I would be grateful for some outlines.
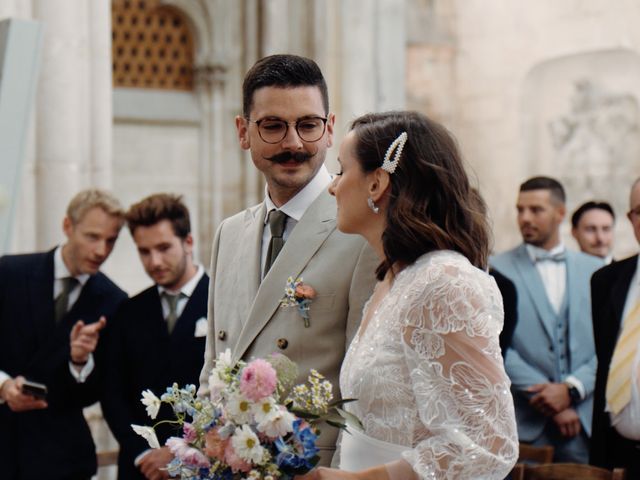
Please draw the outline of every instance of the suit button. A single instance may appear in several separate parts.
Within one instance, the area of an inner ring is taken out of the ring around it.
[[[226,339],[227,335],[226,331],[222,330],[221,329],[218,333],[218,339],[222,341],[224,341]]]
[[[276,343],[277,343],[278,348],[279,348],[283,350],[287,348],[288,346],[288,340],[284,338],[279,338],[281,339],[278,339]]]

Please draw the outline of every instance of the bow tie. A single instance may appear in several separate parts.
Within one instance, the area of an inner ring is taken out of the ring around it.
[[[556,262],[564,262],[566,259],[566,252],[562,251],[553,254],[548,252],[535,252],[535,262],[549,261]]]

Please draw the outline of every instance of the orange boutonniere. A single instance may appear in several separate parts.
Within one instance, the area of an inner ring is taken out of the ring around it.
[[[285,286],[285,294],[281,302],[281,307],[297,307],[298,310],[304,321],[304,324],[307,329],[310,325],[310,319],[309,315],[310,305],[312,301],[317,295],[315,289],[309,285],[303,283],[303,278],[299,277],[294,280],[293,277],[289,277]]]

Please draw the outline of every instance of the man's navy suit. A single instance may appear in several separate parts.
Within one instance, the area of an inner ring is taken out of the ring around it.
[[[0,405],[0,477],[4,480],[27,480],[44,478],[48,480],[88,478],[96,472],[96,454],[90,431],[81,410],[97,400],[102,371],[102,348],[100,342],[94,355],[96,367],[85,383],[77,383],[69,371],[70,351],[70,329],[80,319],[89,324],[97,321],[103,315],[109,318],[127,295],[101,272],[91,276],[83,287],[77,301],[57,325],[54,319],[54,250],[46,253],[6,256],[0,258],[0,369],[13,377],[21,375],[30,380],[46,384],[48,388],[48,408],[18,413],[12,412],[7,405]]]
[[[203,364],[206,336],[195,336],[196,324],[198,320],[206,321],[209,278],[205,273],[198,283],[170,334],[163,316],[161,301],[157,286],[153,286],[125,302],[111,323],[108,336],[107,356],[110,365],[102,401],[104,415],[120,446],[118,462],[118,476],[119,480],[144,478],[134,463],[135,458],[149,447],[147,442],[132,430],[131,424],[152,425],[163,419],[174,419],[171,409],[164,404],[156,420],[150,419],[140,401],[142,390],[151,389],[159,398],[175,381],[182,387],[188,384],[198,385],[198,378]],[[174,428],[157,428],[158,437],[162,446],[169,436],[179,434]]]
[[[593,326],[596,352],[598,363],[594,396],[593,424],[590,451],[590,463],[606,468],[627,467],[627,478],[640,478],[640,442],[635,442],[621,436],[611,425],[609,412],[605,412],[606,400],[606,387],[609,368],[620,330],[628,291],[638,264],[638,255],[613,263],[597,271],[591,279]]]

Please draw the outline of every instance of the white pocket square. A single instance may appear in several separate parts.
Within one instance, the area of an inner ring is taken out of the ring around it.
[[[204,337],[207,335],[208,329],[208,323],[206,318],[202,317],[196,321],[194,335],[194,337]]]

